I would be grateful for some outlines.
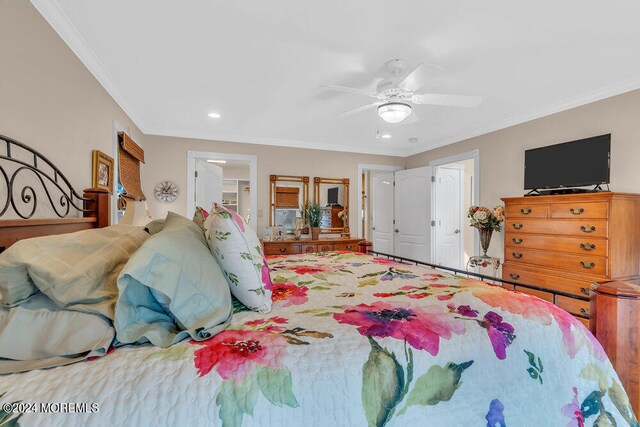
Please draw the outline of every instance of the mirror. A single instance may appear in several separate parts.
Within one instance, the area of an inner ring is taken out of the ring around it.
[[[322,178],[316,177],[314,180],[314,203],[319,203],[323,210],[321,222],[321,233],[332,233],[349,234],[348,216],[349,186],[349,178]]]
[[[270,212],[269,225],[272,227],[277,226],[284,227],[288,234],[292,234],[296,228],[296,218],[302,218],[302,212],[300,207],[306,205],[308,201],[309,185],[309,177],[305,176],[270,175]],[[306,233],[309,231],[305,228],[301,233]]]

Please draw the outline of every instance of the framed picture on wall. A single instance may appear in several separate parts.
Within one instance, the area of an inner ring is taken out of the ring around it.
[[[106,189],[111,195],[113,192],[114,168],[114,159],[99,150],[92,150],[92,187],[97,188]]]

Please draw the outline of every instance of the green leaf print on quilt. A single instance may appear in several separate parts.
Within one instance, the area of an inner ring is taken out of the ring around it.
[[[535,380],[539,380],[540,384],[543,384],[542,371],[543,373],[544,369],[541,359],[531,352],[524,350],[528,358],[528,361],[530,366],[527,370],[531,378]]]
[[[593,426],[605,426],[616,425],[614,418],[606,409],[602,398],[607,394],[616,408],[631,427],[639,427],[640,425],[635,416],[627,395],[617,381],[610,377],[608,369],[604,370],[593,363],[590,363],[580,371],[580,377],[589,380],[598,382],[598,390],[591,392],[584,400],[581,405],[580,409],[585,419],[591,416],[599,413],[599,414]],[[611,386],[608,385],[610,381]]]
[[[413,388],[407,399],[406,405],[398,414],[403,415],[409,407],[415,405],[419,405],[423,406],[430,405],[435,405],[443,401],[449,401],[453,396],[456,390],[462,385],[461,378],[462,373],[474,363],[474,361],[468,361],[461,364],[457,364],[450,362],[443,367],[436,365],[432,366],[426,373],[417,379]]]
[[[608,388],[608,393],[611,400],[616,408],[627,422],[632,426],[638,426],[638,422],[635,417],[633,410],[629,401],[628,397],[619,383],[614,380],[612,382],[612,386]]]
[[[237,427],[241,426],[244,415],[252,415],[258,395],[258,384],[252,377],[249,381],[235,382],[231,380],[227,380],[223,381],[218,395],[216,399],[216,403],[219,408],[219,416],[224,427]],[[252,372],[251,376],[256,375]]]
[[[14,417],[15,414],[12,412],[8,412],[1,408],[0,409],[0,427],[20,427],[19,420],[22,415],[22,413]],[[4,402],[6,403],[13,404],[20,403],[23,401],[17,401],[13,402]],[[5,393],[0,394],[0,399],[2,399]]]
[[[148,360],[157,359],[175,361],[193,357],[194,349],[193,345],[188,345],[184,343],[180,343],[159,351],[147,357],[143,360]]]
[[[251,254],[246,252],[241,252],[240,255],[241,259],[252,261],[253,261],[253,258]]]
[[[406,393],[405,374],[403,369],[394,354],[382,347],[372,338],[368,337],[371,347],[368,359],[363,366],[362,401],[367,421],[369,426],[384,426],[391,418],[398,404]],[[407,366],[408,376],[412,375],[413,360],[411,355]]]
[[[258,385],[264,397],[274,405],[281,407],[284,405],[295,408],[299,405],[292,391],[292,380],[290,371],[286,368],[277,368],[263,367],[258,371],[257,378]]]

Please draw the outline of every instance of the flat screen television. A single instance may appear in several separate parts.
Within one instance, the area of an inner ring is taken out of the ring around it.
[[[534,149],[525,151],[525,162],[524,190],[563,188],[608,184],[610,180],[610,166],[611,134],[598,136]]]
[[[335,188],[329,188],[327,191],[327,204],[329,205],[333,205],[338,204],[338,194],[339,188],[337,187],[333,187]]]

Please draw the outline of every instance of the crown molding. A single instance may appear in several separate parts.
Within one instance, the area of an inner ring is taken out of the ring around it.
[[[407,157],[510,127],[611,97],[640,88],[640,78],[630,80],[615,84],[568,99],[531,112],[515,116],[487,125],[467,130],[433,142],[403,149],[399,148],[366,147],[350,145],[338,145],[315,142],[263,137],[253,137],[241,135],[223,134],[165,129],[149,129],[144,125],[101,62],[55,0],[30,0],[33,5],[127,115],[143,134],[176,137],[223,141],[287,147],[394,156]]]
[[[618,95],[635,90],[640,89],[640,78],[635,78],[583,94],[558,103],[552,104],[546,107],[524,114],[511,117],[493,124],[461,132],[448,138],[441,139],[432,143],[411,149],[407,150],[403,153],[404,157],[415,155],[441,147],[483,135],[517,125],[565,111],[609,98]]]
[[[140,119],[135,113],[115,82],[106,69],[64,12],[55,0],[30,0],[32,4],[41,15],[68,46],[114,100],[140,130],[144,134],[145,128]]]
[[[406,157],[405,151],[401,149],[374,147],[365,147],[350,145],[336,145],[317,142],[274,138],[262,137],[255,137],[243,135],[194,131],[163,129],[148,129],[144,135],[153,135],[166,137],[189,138],[210,141],[241,143],[307,149],[341,152],[390,156],[399,157]]]

